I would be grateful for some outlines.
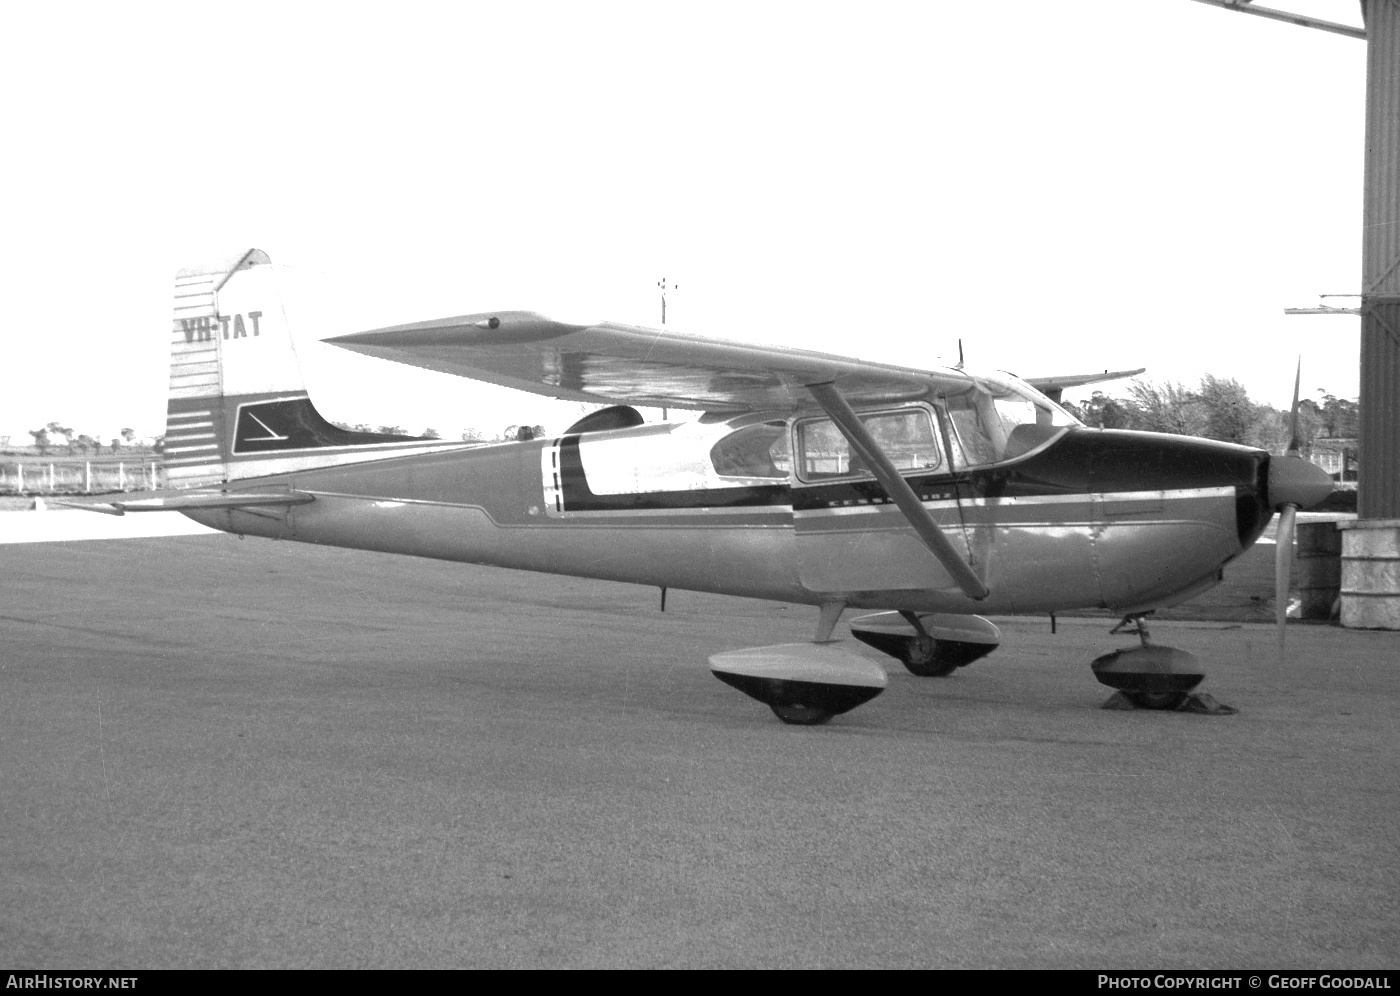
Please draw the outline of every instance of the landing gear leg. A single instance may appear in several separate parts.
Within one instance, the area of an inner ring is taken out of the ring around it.
[[[1092,662],[1093,673],[1100,682],[1117,690],[1105,704],[1105,708],[1134,708],[1152,710],[1176,710],[1220,714],[1232,713],[1237,710],[1218,704],[1209,695],[1191,694],[1193,690],[1205,677],[1194,655],[1180,650],[1151,643],[1145,613],[1126,616],[1111,632],[1139,635],[1141,646],[1115,651]]]

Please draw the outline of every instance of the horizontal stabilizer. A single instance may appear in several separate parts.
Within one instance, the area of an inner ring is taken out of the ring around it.
[[[241,492],[164,490],[148,492],[136,492],[106,501],[54,500],[54,504],[107,514],[123,515],[128,512],[171,511],[188,511],[243,508],[263,506],[288,506],[308,503],[314,500],[314,495],[293,491],[267,492]]]

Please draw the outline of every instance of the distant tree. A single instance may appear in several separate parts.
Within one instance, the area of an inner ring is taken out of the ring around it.
[[[120,450],[124,439],[113,437],[110,442],[110,448],[114,454]]]
[[[405,430],[399,426],[388,426],[380,425],[377,430],[380,434],[405,435]]]
[[[441,434],[434,428],[425,428],[421,438],[428,439],[442,439]]]
[[[483,441],[483,435],[479,430],[472,428],[464,430],[461,435],[462,442],[479,442]]]
[[[505,428],[504,433],[502,438],[508,441],[512,441],[517,440],[520,426],[516,425],[510,425]]]
[[[1160,384],[1146,379],[1132,381],[1128,398],[1111,398],[1098,391],[1081,405],[1064,405],[1087,425],[1108,428],[1127,428],[1192,435],[1240,443],[1282,454],[1291,440],[1291,414],[1251,400],[1239,381],[1206,374],[1195,391],[1177,383]],[[1323,393],[1321,404],[1305,398],[1299,403],[1298,430],[1300,449],[1306,456],[1318,437],[1356,438],[1359,411],[1357,403]]]
[[[72,428],[63,426],[58,422],[54,421],[47,424],[46,428],[51,436],[60,436],[64,437],[64,443],[71,453],[74,447],[74,442],[73,437],[74,431]]]
[[[34,439],[34,444],[41,455],[47,454],[50,443],[48,428],[42,428],[38,430],[29,430],[28,432]]]
[[[76,439],[76,444],[82,453],[86,454],[95,447],[99,452],[101,446],[100,442],[88,434],[79,434]]]
[[[1111,429],[1128,429],[1136,427],[1137,413],[1132,404],[1124,399],[1111,398],[1100,391],[1094,391],[1091,397],[1080,406],[1069,402],[1063,405],[1088,426]]]
[[[1319,411],[1325,436],[1336,438],[1356,438],[1359,434],[1359,401],[1338,398],[1329,393],[1324,393]]]
[[[1246,390],[1236,379],[1223,379],[1206,373],[1194,397],[1203,426],[1200,434],[1212,439],[1247,444],[1255,425],[1257,405],[1250,401]]]
[[[1150,380],[1139,378],[1130,384],[1130,394],[1138,413],[1137,428],[1151,431],[1198,436],[1203,434],[1205,423],[1195,394],[1178,383],[1158,384]]]
[[[1291,411],[1280,411],[1269,406],[1263,406],[1252,444],[1276,453],[1284,453],[1293,439]],[[1310,454],[1314,441],[1321,435],[1325,435],[1323,420],[1317,405],[1306,398],[1299,403],[1297,434],[1300,451],[1305,455]]]
[[[165,442],[165,436],[163,435],[155,438],[152,447],[152,453],[161,454],[164,452]]]
[[[122,428],[120,431],[121,437],[125,444],[129,445],[133,443],[135,439],[135,431],[131,428]]]

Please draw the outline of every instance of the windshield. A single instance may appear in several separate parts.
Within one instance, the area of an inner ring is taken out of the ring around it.
[[[1079,422],[1029,385],[1009,375],[977,376],[962,392],[945,394],[943,399],[949,422],[949,441],[956,465],[968,467],[1000,462],[1023,455]]]

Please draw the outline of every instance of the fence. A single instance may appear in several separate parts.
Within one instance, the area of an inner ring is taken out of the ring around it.
[[[159,460],[150,456],[125,460],[44,459],[40,458],[0,459],[0,493],[21,494],[80,494],[105,493],[159,488],[165,483],[164,469]]]

